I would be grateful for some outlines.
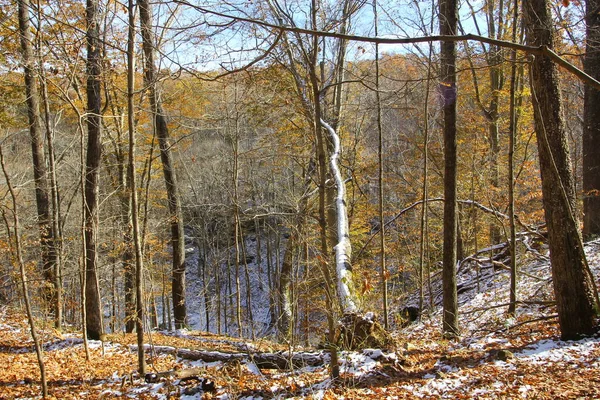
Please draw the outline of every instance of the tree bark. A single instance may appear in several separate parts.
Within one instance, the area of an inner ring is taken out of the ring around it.
[[[498,159],[500,154],[499,137],[499,106],[500,92],[503,86],[503,80],[501,64],[502,62],[502,55],[501,48],[496,45],[489,45],[489,53],[488,64],[490,68],[489,72],[491,97],[487,112],[490,149],[490,184],[493,190],[492,193],[494,197],[490,199],[492,204],[497,203],[494,201],[495,194],[499,193],[500,182],[499,163]],[[503,20],[503,0],[499,1],[498,12],[499,19],[496,26],[494,1],[487,1],[487,15],[489,36],[495,38],[501,39],[504,25]],[[501,230],[498,221],[492,219],[490,226],[490,244],[493,245],[502,242]]]
[[[584,209],[583,236],[587,239],[600,235],[600,103],[600,90],[586,84],[584,95],[583,138],[583,205]],[[586,37],[586,49],[584,61],[584,71],[594,78],[600,81],[600,0],[586,0],[586,15],[585,19],[587,24]]]
[[[60,308],[56,304],[59,289],[56,278],[57,253],[55,247],[54,233],[52,227],[50,210],[49,191],[45,153],[41,131],[39,91],[35,71],[35,63],[33,51],[33,40],[30,21],[30,0],[18,0],[18,7],[20,43],[23,61],[24,76],[28,119],[32,153],[38,225],[40,237],[40,243],[43,275],[47,285],[43,291],[45,300],[48,307],[54,308],[55,315],[60,314]]]
[[[52,226],[53,244],[52,248],[55,259],[54,276],[54,287],[55,291],[54,312],[55,328],[59,330],[61,329],[63,317],[63,289],[62,285],[63,247],[63,239],[61,223],[60,196],[56,171],[57,164],[55,155],[54,140],[54,131],[51,125],[50,118],[50,107],[48,95],[46,75],[43,68],[39,68],[42,100],[44,107],[44,121],[46,133],[46,139],[48,154],[48,166],[51,203],[52,217],[51,216]],[[38,18],[42,20],[41,13],[42,11],[38,7]],[[38,37],[38,49],[42,46]],[[44,59],[40,59],[41,65]]]
[[[162,165],[166,188],[170,218],[171,243],[173,255],[172,290],[175,329],[182,329],[186,324],[185,281],[185,251],[183,217],[181,203],[171,150],[168,128],[157,85],[157,74],[154,59],[154,38],[152,26],[152,11],[150,3],[146,0],[139,0],[139,4],[141,31],[143,42],[143,49],[145,58],[144,79],[145,86],[149,89],[150,103],[154,120],[154,126],[159,142]]]
[[[379,44],[375,44],[375,88],[376,110],[376,119],[378,138],[378,214],[380,226],[380,234],[379,238],[381,286],[383,311],[383,323],[386,330],[389,328],[388,314],[388,272],[386,262],[385,229],[384,207],[385,203],[384,194],[384,144],[382,120],[382,110],[380,86],[380,55]],[[374,29],[375,36],[378,36],[378,18],[377,1],[373,1]],[[420,281],[422,289],[422,274],[419,274]],[[425,159],[426,157],[426,149],[425,151]]]
[[[136,126],[134,117],[135,73],[135,9],[134,0],[129,0],[128,5],[128,31],[127,54],[127,114],[129,147],[128,162],[127,166],[129,189],[131,200],[131,216],[133,241],[135,256],[135,290],[136,288],[135,317],[136,334],[138,349],[138,373],[143,376],[146,370],[145,361],[145,355],[143,349],[144,339],[143,274],[143,258],[141,242],[138,212],[137,181],[135,165],[136,145],[135,137],[136,135]]]
[[[586,270],[587,266],[576,214],[576,195],[562,110],[557,67],[548,57],[536,56],[531,65],[531,80],[534,116],[542,184],[543,201],[548,232],[553,282],[558,312],[561,335],[562,339],[571,339],[592,333],[594,329],[593,284]],[[537,46],[547,46],[550,50],[554,47],[551,11],[546,0],[527,0],[523,3],[528,45]]]
[[[327,131],[333,144],[333,148],[330,158],[330,169],[334,178],[337,191],[335,196],[336,218],[335,224],[337,236],[337,243],[334,247],[335,253],[337,292],[341,308],[344,314],[355,313],[358,309],[356,305],[352,274],[351,259],[351,253],[352,249],[350,240],[348,216],[346,205],[346,194],[345,183],[341,175],[338,163],[338,160],[341,154],[341,145],[339,135],[331,126],[321,119],[321,124]]]
[[[511,62],[510,87],[509,124],[508,173],[508,198],[509,202],[508,206],[510,239],[510,267],[511,277],[509,298],[510,296],[510,304],[508,310],[508,314],[514,316],[516,311],[517,297],[517,283],[518,279],[517,262],[515,216],[515,172],[514,163],[515,159],[514,155],[517,130],[517,106],[516,101],[517,79],[516,50],[511,50],[511,54],[510,58]],[[519,0],[514,0],[513,9],[513,17],[512,40],[516,42],[517,34],[518,12]]]
[[[444,201],[443,246],[443,334],[449,338],[454,338],[459,335],[456,278],[457,246],[457,173],[456,108],[457,93],[456,82],[456,50],[454,42],[441,41],[441,75],[440,90],[442,94],[444,126],[444,158],[445,162],[444,177]],[[440,35],[455,35],[457,26],[457,5],[456,0],[441,0],[439,4]]]
[[[97,242],[99,170],[102,151],[101,142],[101,92],[100,88],[101,76],[101,62],[99,28],[99,7],[98,0],[87,0],[86,6],[87,42],[87,126],[88,133],[85,178],[85,262],[86,284],[85,290],[86,294],[86,331],[89,338],[95,340],[99,340],[103,330],[101,306],[97,272]]]

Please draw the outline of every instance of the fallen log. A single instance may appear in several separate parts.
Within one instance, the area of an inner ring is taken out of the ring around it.
[[[171,354],[183,359],[194,361],[215,362],[237,362],[248,361],[253,362],[258,368],[265,369],[287,369],[298,368],[308,366],[317,366],[324,365],[328,360],[328,355],[321,351],[315,352],[302,352],[292,353],[288,352],[262,353],[231,353],[216,351],[182,349],[178,349],[168,346],[153,346],[145,345],[145,350],[163,354]],[[130,351],[137,351],[137,345],[129,345]]]
[[[212,362],[219,361],[223,362],[240,361],[252,361],[259,369],[289,369],[307,366],[317,366],[322,365],[326,362],[324,353],[320,352],[310,353],[291,353],[287,352],[267,353],[227,353],[215,351],[189,350],[187,349],[178,349],[177,356],[181,358],[194,361],[201,360],[207,362]]]

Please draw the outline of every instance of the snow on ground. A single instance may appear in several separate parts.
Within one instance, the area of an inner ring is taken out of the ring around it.
[[[574,342],[563,342],[551,333],[527,332],[527,321],[551,317],[555,310],[551,303],[553,299],[550,266],[544,247],[536,251],[523,251],[518,260],[519,278],[517,298],[520,302],[514,317],[507,318],[510,276],[508,270],[499,263],[508,264],[506,255],[501,254],[491,263],[487,252],[481,252],[458,266],[458,282],[461,340],[455,343],[440,343],[441,321],[441,281],[433,281],[433,302],[439,306],[420,321],[402,330],[398,335],[402,342],[418,344],[418,348],[404,352],[401,356],[414,352],[441,352],[445,355],[435,361],[410,383],[397,383],[394,389],[382,386],[377,393],[393,392],[399,390],[410,394],[409,398],[498,398],[510,393],[509,398],[537,398],[540,392],[522,376],[530,368],[552,368],[594,370],[600,367],[600,338],[591,338]],[[386,375],[375,349],[361,352],[340,352],[341,374],[354,382],[367,381],[376,375]],[[303,384],[300,397],[323,398],[334,386],[325,367],[309,367],[291,372],[282,372],[270,377],[281,380],[292,379]],[[585,245],[589,263],[598,281],[600,274],[600,240]],[[253,260],[248,267],[254,272],[251,276],[252,296],[259,300],[262,294],[254,288],[264,285],[266,278],[256,272],[267,270],[265,266],[255,264]],[[276,384],[270,387],[268,397],[285,398],[283,386]],[[268,315],[253,307],[256,323],[268,325]],[[262,372],[251,362],[243,366],[248,373],[262,377]],[[192,315],[203,309],[203,296],[196,296],[199,302],[191,303]],[[248,254],[256,256],[256,240],[251,238],[246,243]],[[310,385],[297,377],[308,373],[319,377]],[[197,279],[190,289],[199,293],[201,282]],[[414,305],[418,300],[416,292],[405,304]],[[266,398],[258,393],[240,398],[246,399]],[[506,349],[510,352],[506,359],[499,359],[498,354]],[[201,317],[194,319],[201,328],[207,323]],[[389,359],[387,364],[399,365],[400,359]],[[493,380],[494,373],[507,378]],[[460,360],[469,351],[470,356]]]
[[[174,359],[173,353],[182,346],[247,354],[258,350],[265,344],[201,333],[186,329],[152,334],[157,341],[153,356],[164,365],[159,370],[172,369],[174,363],[180,368],[200,368],[218,382],[218,390],[211,397],[220,399],[305,398],[319,399],[328,398],[475,398],[479,399],[518,398],[528,399],[547,398],[600,398],[600,337],[592,337],[577,341],[559,341],[556,320],[550,319],[557,311],[550,303],[553,299],[548,256],[523,251],[519,259],[518,307],[515,317],[507,318],[509,272],[501,266],[493,266],[486,254],[481,253],[460,265],[458,275],[461,339],[455,342],[441,341],[441,309],[437,307],[420,321],[396,332],[401,348],[395,353],[385,353],[378,349],[339,352],[340,370],[344,387],[331,380],[327,365],[306,367],[288,371],[262,371],[251,360],[234,364]],[[202,399],[204,394],[197,386],[182,386],[178,381],[126,384],[127,373],[115,366],[108,375],[93,382],[87,390],[109,397],[138,397],[168,399],[174,392],[183,399]],[[205,328],[203,296],[199,294],[204,286],[197,273],[197,249],[189,252],[188,277],[188,291],[196,294],[187,305],[193,328]],[[24,321],[17,324],[7,323],[0,309],[0,333],[15,336],[13,353],[33,356]],[[83,341],[74,337],[64,336],[45,341],[45,351],[58,361],[60,353],[81,352]],[[89,341],[92,351],[131,362],[134,347],[118,343]],[[600,276],[600,240],[585,245],[590,266],[598,280]],[[253,286],[263,277],[250,278],[256,302],[262,301],[260,291]],[[434,302],[440,301],[441,283],[433,280]],[[269,322],[256,308],[256,327]],[[256,255],[256,246],[250,238],[247,243],[248,255]],[[265,268],[253,261],[249,265],[250,270],[264,272]],[[419,299],[415,293],[405,304],[413,304]],[[500,258],[497,262],[506,263],[506,259]]]
[[[562,341],[556,335],[537,341],[535,332],[528,333],[526,329],[521,333],[511,336],[511,332],[526,326],[526,321],[549,317],[557,311],[546,302],[553,301],[550,265],[547,257],[541,256],[533,258],[519,259],[519,277],[517,299],[521,301],[514,317],[506,317],[509,300],[509,273],[504,269],[498,270],[482,262],[478,271],[474,263],[460,265],[458,277],[461,340],[456,343],[449,343],[446,351],[451,357],[466,350],[482,352],[482,356],[478,363],[487,365],[491,375],[507,373],[518,378],[508,382],[497,381],[473,388],[473,383],[482,379],[475,371],[475,366],[457,362],[448,363],[439,359],[430,371],[421,376],[426,381],[402,386],[416,398],[455,398],[459,396],[467,398],[501,398],[508,389],[522,398],[536,398],[540,395],[523,379],[524,371],[533,368],[548,368],[547,373],[561,374],[564,370],[590,371],[597,376],[600,365],[600,338],[592,337],[577,341]],[[407,328],[399,335],[409,340],[416,340],[424,335],[439,335],[441,331],[441,309],[437,308],[432,314],[423,317],[422,321]],[[598,282],[600,277],[600,241],[596,240],[585,245],[588,262]],[[511,350],[510,355],[504,361],[496,358],[499,350]],[[584,395],[580,398],[597,398]]]
[[[224,250],[221,254],[209,254],[207,268],[213,269],[216,264],[221,270],[221,287],[217,289],[214,276],[210,277],[208,293],[206,293],[206,286],[202,279],[199,266],[201,259],[200,251],[192,236],[187,236],[186,241],[186,304],[188,312],[188,323],[190,328],[196,330],[206,330],[207,325],[205,293],[208,294],[209,305],[208,322],[210,332],[216,333],[217,327],[217,317],[216,296],[225,293],[235,293],[235,277],[231,274],[231,283],[227,284],[227,254]],[[240,265],[240,288],[242,307],[247,309],[247,285],[245,271],[247,263],[251,300],[251,307],[254,333],[258,338],[269,334],[271,318],[269,308],[269,292],[267,258],[265,238],[257,238],[256,234],[252,233],[244,236],[244,248],[246,256],[246,262],[241,258]],[[235,321],[230,320],[226,326],[222,308],[221,313],[221,331],[225,333],[236,333]],[[271,264],[275,265],[277,256],[283,259],[283,246],[286,242],[282,240],[280,252],[273,250],[271,257]],[[246,312],[243,312],[244,326],[250,326]],[[262,240],[260,253],[258,247],[258,240]],[[251,337],[250,332],[245,332],[244,337]],[[230,253],[230,263],[234,258],[232,253]],[[186,235],[192,235],[188,231]],[[161,315],[160,309],[157,315]]]
[[[348,385],[365,385],[362,396],[396,398],[399,392],[402,398],[545,398],[540,388],[544,379],[554,379],[564,374],[568,382],[570,373],[595,374],[600,366],[600,339],[595,337],[577,341],[562,341],[558,339],[556,328],[530,329],[527,321],[549,318],[556,312],[551,303],[553,299],[550,267],[548,257],[538,252],[522,252],[518,261],[519,279],[517,297],[520,302],[514,317],[506,317],[509,300],[509,272],[498,263],[507,264],[506,255],[499,255],[495,265],[489,262],[489,256],[484,251],[459,265],[457,279],[459,295],[461,339],[456,342],[440,341],[441,325],[441,307],[437,307],[420,321],[400,331],[397,336],[405,346],[398,354],[384,354],[378,349],[353,352],[339,352],[340,371]],[[242,373],[254,376],[260,389],[238,397],[242,399],[283,398],[329,398],[336,386],[329,376],[327,366],[302,368],[292,371],[282,371],[267,376],[250,361],[241,365]],[[245,352],[255,350],[253,345],[239,340],[197,336],[183,330],[170,334],[205,344],[210,342],[223,344]],[[259,275],[267,269],[253,261],[247,266],[254,272],[251,276],[252,295],[259,304],[268,304],[268,300],[257,288],[264,284],[265,277]],[[196,295],[188,305],[193,328],[205,327],[203,295]],[[597,280],[600,275],[600,240],[586,244],[588,260]],[[188,280],[190,292],[200,293],[204,285],[193,272],[197,270],[197,253],[191,252]],[[181,364],[191,367],[226,368],[219,363],[188,362],[180,359]],[[268,326],[268,315],[261,312],[259,308],[253,308],[257,330],[260,324]],[[441,298],[441,281],[433,281],[433,302],[439,305]],[[256,255],[256,240],[250,239],[246,242],[248,255]],[[233,399],[228,391],[222,389],[214,398]],[[417,357],[416,365],[403,366],[403,360]],[[180,397],[187,399],[201,399],[201,392]],[[408,379],[394,378],[394,374],[415,374]],[[380,378],[389,383],[378,387],[373,382]],[[418,299],[415,293],[405,304],[417,303]],[[418,359],[425,353],[434,354],[430,360]],[[542,376],[537,381],[527,378],[541,372]],[[590,398],[587,392],[578,393],[580,398]],[[215,321],[209,321],[214,328]]]

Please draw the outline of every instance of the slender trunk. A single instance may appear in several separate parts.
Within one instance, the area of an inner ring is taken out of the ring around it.
[[[135,325],[135,266],[133,258],[132,228],[130,222],[131,215],[128,212],[127,219],[127,225],[125,225],[124,242],[125,248],[123,251],[122,258],[125,301],[125,333],[131,333],[134,331]]]
[[[557,66],[548,58],[536,55],[531,65],[531,80],[535,127],[538,146],[543,198],[548,234],[554,291],[556,299],[562,339],[573,339],[593,332],[595,328],[594,315],[593,282],[587,271],[587,265],[580,232],[576,218],[576,197],[562,110]],[[527,31],[528,45],[554,47],[551,12],[547,0],[526,0],[523,5]]]
[[[154,45],[154,35],[152,25],[152,11],[150,2],[146,0],[139,0],[139,6],[141,30],[145,60],[144,73],[144,82],[149,91],[149,98],[154,121],[154,128],[158,138],[165,182],[170,219],[171,243],[173,255],[172,289],[175,329],[183,329],[186,324],[185,283],[185,251],[183,217],[180,198],[172,154],[166,117],[163,111],[157,81],[157,69],[154,59],[155,50]]]
[[[232,176],[233,194],[234,238],[234,255],[235,277],[236,299],[236,320],[239,337],[243,337],[242,312],[241,287],[240,276],[240,270],[241,254],[239,213],[238,200],[238,161],[238,133],[236,128],[235,137],[232,142],[233,149],[233,167]]]
[[[444,177],[444,233],[443,256],[443,334],[449,338],[454,338],[459,335],[456,279],[457,241],[457,172],[456,109],[457,92],[456,83],[456,50],[454,42],[443,41],[441,45],[441,77],[440,88],[443,100],[444,130],[444,158],[445,162]],[[440,35],[455,35],[457,26],[457,0],[441,0],[439,4]]]
[[[97,270],[97,248],[99,171],[102,152],[101,139],[101,92],[100,88],[101,76],[101,62],[99,28],[99,7],[98,0],[87,0],[86,10],[87,30],[87,118],[86,116],[88,134],[86,160],[85,189],[85,239],[86,249],[85,253],[86,277],[86,313],[87,317],[86,328],[87,335],[90,339],[99,340],[103,332],[102,315]]]
[[[215,294],[216,298],[216,311],[217,321],[216,319],[217,327],[217,334],[221,335],[222,331],[222,327],[221,323],[222,317],[222,303],[223,299],[222,292],[221,270],[221,266],[219,261],[217,260],[214,265],[216,284],[215,282],[216,290]]]
[[[501,64],[503,59],[501,48],[492,44],[489,48],[488,64],[490,65],[489,73],[491,98],[487,111],[489,140],[490,144],[490,183],[492,187],[492,195],[491,202],[495,204],[495,195],[500,193],[500,183],[499,162],[498,160],[500,152],[499,139],[499,105],[500,94],[503,84],[503,80]],[[499,0],[499,4],[498,23],[496,24],[494,1],[487,1],[487,10],[488,30],[490,37],[502,39],[503,19],[503,0]],[[491,244],[495,244],[500,243],[502,239],[500,226],[498,225],[498,221],[493,220],[490,224],[490,238]]]
[[[85,230],[85,217],[86,213],[85,208],[86,201],[85,190],[85,180],[86,176],[85,171],[85,142],[83,125],[80,118],[80,141],[79,145],[80,167],[80,182],[79,182],[81,197],[81,221],[80,229],[81,239],[81,255],[79,258],[79,263],[80,295],[82,332],[84,349],[86,358],[86,362],[90,360],[90,356],[87,331],[87,306],[86,291],[87,283],[86,281],[87,261],[85,256],[87,247]]]
[[[233,305],[231,281],[231,255],[230,251],[231,245],[230,241],[228,238],[227,247],[227,257],[226,266],[227,278],[225,291],[224,314],[224,319],[225,333],[229,333],[229,326],[230,318],[229,313],[231,313],[233,309]]]
[[[121,221],[123,232],[123,249],[121,255],[121,260],[125,298],[125,332],[129,333],[133,332],[135,325],[135,258],[133,239],[132,212],[131,197],[132,183],[128,176],[124,149],[119,148],[117,157],[119,165],[119,181],[120,191],[119,195],[120,207]],[[125,145],[125,140],[122,144]]]
[[[428,191],[428,161],[429,153],[428,149],[429,145],[429,103],[431,71],[431,63],[433,47],[430,43],[429,49],[427,79],[424,103],[424,121],[423,144],[423,162],[422,199],[422,204],[420,218],[419,258],[419,316],[422,315],[424,304],[424,270],[426,247],[426,230],[428,219],[427,205]]]
[[[207,276],[207,266],[209,261],[207,256],[208,250],[208,244],[203,240],[203,252],[202,273],[203,291],[204,307],[206,323],[206,332],[210,332],[210,309],[209,305],[210,301],[209,296],[209,282]]]
[[[56,295],[60,288],[57,284],[56,268],[57,264],[57,255],[55,247],[54,232],[51,221],[49,191],[47,177],[47,170],[41,129],[39,103],[39,91],[35,71],[35,64],[33,46],[33,38],[29,11],[31,7],[29,0],[19,0],[18,5],[20,44],[23,61],[24,76],[27,108],[32,154],[38,226],[39,231],[43,276],[47,283],[43,291],[47,308],[54,309],[56,321],[59,311]]]
[[[143,293],[143,258],[140,233],[138,210],[137,179],[135,167],[136,143],[136,129],[134,117],[135,71],[135,8],[133,0],[129,0],[128,5],[128,20],[127,65],[127,106],[129,142],[128,174],[128,178],[131,200],[131,213],[132,229],[135,258],[135,282],[136,294],[135,321],[138,352],[138,372],[141,376],[145,376],[144,332],[143,325],[144,320]]]
[[[53,254],[55,258],[54,278],[55,300],[54,304],[55,322],[55,328],[60,330],[63,318],[62,314],[63,304],[62,270],[63,262],[63,237],[60,222],[61,217],[58,182],[56,172],[56,160],[54,146],[54,131],[51,125],[50,116],[50,104],[48,96],[45,72],[45,68],[39,68],[42,99],[44,107],[44,121],[46,132],[46,138],[48,154],[48,166],[52,212],[52,219]],[[41,8],[38,1],[38,13],[41,13]],[[41,16],[37,16],[41,21]],[[40,47],[38,42],[38,48]]]
[[[262,286],[262,273],[263,273],[262,266],[262,247],[261,228],[260,219],[255,219],[255,224],[256,246],[256,264],[258,268],[258,275],[261,279],[259,281]]]
[[[515,315],[517,299],[517,283],[518,279],[517,272],[517,264],[515,217],[515,194],[514,171],[514,160],[515,142],[517,129],[516,92],[517,77],[516,50],[512,49],[511,55],[510,101],[509,112],[510,121],[509,126],[508,172],[508,194],[509,200],[508,209],[510,228],[510,270],[511,274],[510,291],[510,304],[508,310],[508,315]],[[515,0],[513,6],[513,22],[512,41],[515,42],[517,35],[518,9],[519,1]]]
[[[166,328],[170,329],[170,327],[167,321],[167,314],[169,309],[170,309],[167,304],[167,290],[166,286],[167,286],[165,273],[164,268],[161,268],[161,272],[162,282],[161,286],[162,290],[161,297],[162,304],[161,302],[162,308],[162,326],[161,330]]]
[[[272,258],[273,256],[272,252],[271,235],[271,226],[267,231],[266,244],[267,266],[268,291],[269,295],[269,325],[268,330],[271,331],[274,329],[277,319],[276,315],[275,296],[279,296],[279,292],[275,293],[274,283],[273,285],[274,280],[272,276],[273,272]],[[281,333],[281,329],[279,332]]]
[[[384,167],[383,169],[384,158],[383,154],[384,148],[383,138],[382,113],[380,87],[379,44],[375,44],[375,88],[377,115],[378,149],[378,208],[380,228],[380,267],[384,328],[389,329],[388,314],[388,292],[387,283],[388,273],[386,263],[385,238],[384,201]],[[373,2],[375,36],[378,36],[377,0]],[[420,275],[421,289],[420,293],[422,294],[422,268]]]
[[[43,353],[43,349],[38,338],[30,302],[29,292],[26,274],[26,268],[22,253],[20,226],[17,202],[17,197],[13,189],[9,174],[6,169],[2,147],[0,144],[0,162],[7,187],[10,193],[12,202],[13,224],[15,247],[15,254],[17,262],[19,265],[23,294],[30,330],[36,353],[38,365],[40,372],[40,376],[43,398],[47,397],[48,393]],[[6,229],[9,229],[8,224]]]
[[[241,224],[238,219],[238,223],[240,223],[240,228],[239,230],[241,242],[241,253],[243,261],[244,267],[244,274],[246,285],[246,304],[250,334],[251,339],[255,341],[254,320],[252,308],[252,297],[251,293],[252,285],[250,278],[248,263],[248,260],[243,232]]]
[[[309,317],[312,310],[310,309],[309,304],[309,300],[308,296],[303,296],[305,297],[304,306],[304,318],[303,322],[304,332],[304,344],[307,348],[309,346],[310,334],[310,330]],[[310,259],[309,244],[305,239],[304,246],[304,258],[305,262],[304,271],[304,282],[308,281],[310,266]]]

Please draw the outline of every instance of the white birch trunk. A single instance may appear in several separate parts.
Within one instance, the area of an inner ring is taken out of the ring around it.
[[[339,299],[344,314],[349,313],[355,313],[358,309],[355,303],[351,267],[351,255],[352,249],[349,234],[349,227],[346,204],[346,194],[345,185],[338,165],[338,161],[341,151],[341,146],[339,137],[337,133],[328,123],[321,119],[320,123],[328,132],[331,137],[333,145],[333,150],[330,156],[330,167],[333,174],[337,190],[337,194],[335,199],[337,219],[336,217],[337,244],[334,247],[335,253],[337,289]]]

